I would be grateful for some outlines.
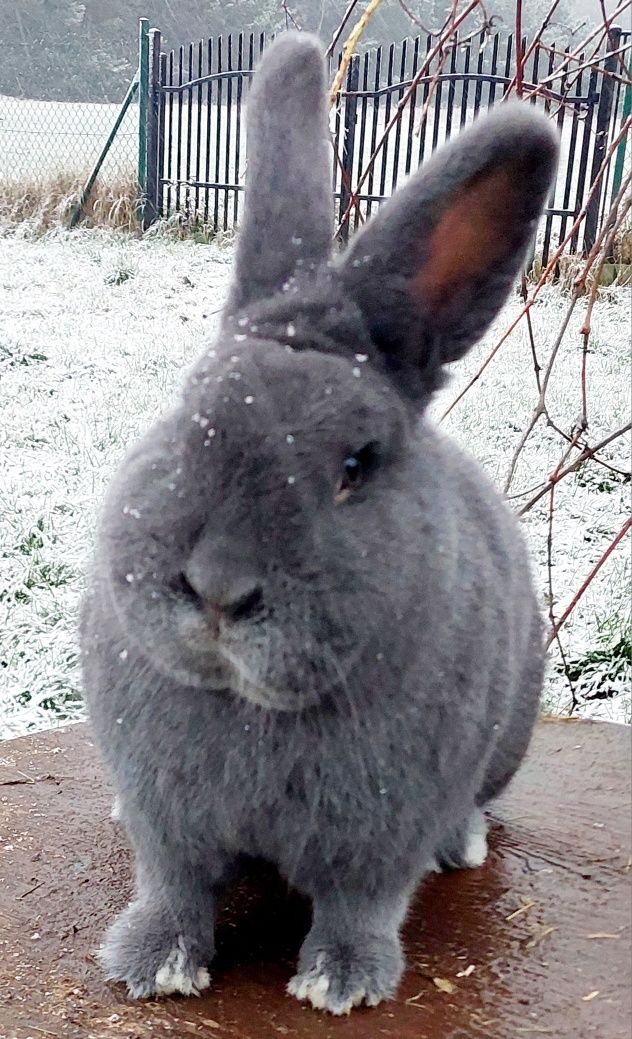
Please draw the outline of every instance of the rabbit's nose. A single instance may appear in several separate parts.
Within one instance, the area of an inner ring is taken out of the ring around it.
[[[262,608],[264,601],[263,587],[257,578],[249,575],[229,577],[212,567],[202,565],[193,558],[185,569],[186,581],[194,591],[203,606],[218,618],[230,621],[246,620],[252,617]]]
[[[263,590],[260,584],[253,584],[250,588],[231,598],[230,601],[224,601],[218,606],[224,617],[231,621],[235,621],[249,619],[259,612],[263,604]]]

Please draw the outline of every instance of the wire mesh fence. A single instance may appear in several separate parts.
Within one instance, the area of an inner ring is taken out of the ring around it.
[[[96,161],[116,118],[119,106],[111,104],[57,102],[0,96],[0,184],[7,185],[52,179],[61,175],[79,180],[87,175]],[[138,157],[138,104],[131,105],[103,166],[102,176],[107,179],[122,179],[134,176]]]

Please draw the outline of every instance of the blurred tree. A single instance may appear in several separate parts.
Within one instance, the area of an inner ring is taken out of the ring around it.
[[[0,0],[0,39],[3,45],[0,67],[0,93],[60,100],[119,100],[134,73],[137,61],[137,24],[140,16],[147,16],[152,24],[160,26],[169,47],[222,33],[265,30],[269,32],[285,28],[286,20],[281,0],[82,0]],[[398,40],[421,32],[419,24],[409,18],[399,0],[383,0],[365,32],[362,47]],[[286,0],[290,11],[302,28],[318,33],[326,43],[331,39],[348,5],[348,0]],[[576,0],[560,0],[549,35],[563,43],[579,21],[597,22],[601,18],[599,0],[583,0],[580,10],[575,7]],[[405,0],[405,5],[423,27],[436,32],[451,9],[451,0]],[[551,0],[523,0],[523,31],[528,35],[539,29]],[[515,0],[485,0],[488,14],[497,17],[499,29],[514,31]],[[475,12],[464,26],[464,31],[472,31],[482,24],[481,12]],[[365,5],[362,0],[351,20],[352,25]]]

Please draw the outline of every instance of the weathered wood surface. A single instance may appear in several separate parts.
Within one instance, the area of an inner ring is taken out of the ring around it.
[[[630,1039],[630,990],[630,740],[627,728],[586,722],[549,722],[540,724],[529,759],[507,796],[496,805],[489,861],[481,870],[430,878],[420,893],[405,931],[409,967],[396,1001],[337,1020],[302,1007],[283,992],[308,920],[306,908],[265,871],[246,879],[229,896],[219,926],[219,955],[210,992],[200,999],[140,1003],[128,1000],[122,988],[104,983],[93,955],[104,927],[125,903],[130,889],[130,859],[121,830],[109,818],[112,799],[87,728],[79,726],[0,744],[0,1038],[5,1039],[93,1039],[177,1039],[202,1036],[217,1039],[382,1039],[518,1039],[548,1035],[557,1039]]]

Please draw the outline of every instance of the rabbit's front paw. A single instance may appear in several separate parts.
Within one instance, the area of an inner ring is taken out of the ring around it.
[[[466,822],[456,829],[442,844],[436,854],[436,863],[439,873],[443,868],[450,869],[471,869],[481,867],[486,860],[488,851],[487,840],[487,822],[483,812],[476,808]]]
[[[134,903],[118,917],[108,932],[98,955],[105,969],[108,980],[124,982],[132,998],[146,998],[156,995],[163,996],[175,994],[198,995],[210,985],[210,976],[206,967],[201,965],[203,961],[199,944],[174,930],[174,925],[167,916],[145,905]]]
[[[298,972],[288,985],[288,992],[301,1001],[309,1001],[313,1007],[337,1015],[349,1014],[353,1007],[365,1003],[369,1006],[375,1006],[383,1000],[393,998],[403,971],[403,957],[399,941],[390,937],[377,937],[362,935],[354,942],[335,941],[330,944],[307,939],[301,953]]]

